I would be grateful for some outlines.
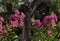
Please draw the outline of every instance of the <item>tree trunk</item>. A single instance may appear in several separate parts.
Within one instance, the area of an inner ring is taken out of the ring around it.
[[[34,7],[31,9],[27,12],[26,11],[26,16],[24,21],[25,23],[25,27],[23,29],[23,37],[22,41],[31,41],[30,36],[31,38],[31,16],[36,8],[41,2],[41,0],[38,0],[34,1],[34,3],[30,4],[27,2],[30,8],[32,7],[30,6]],[[32,5],[33,5],[34,6],[32,6]]]

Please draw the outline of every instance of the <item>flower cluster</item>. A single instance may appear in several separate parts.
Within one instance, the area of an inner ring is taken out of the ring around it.
[[[3,26],[2,27],[4,20],[4,18],[2,17],[0,17],[0,35],[2,35],[8,32],[7,31]]]
[[[40,27],[44,25],[50,25],[51,24],[55,26],[57,21],[57,17],[55,13],[54,15],[54,12],[51,12],[51,15],[47,16],[46,15],[41,23],[40,20],[34,20],[33,24],[37,27]]]
[[[10,21],[9,20],[9,25],[14,28],[20,27],[20,28],[24,27],[24,22],[25,14],[23,12],[19,12],[17,9],[14,14],[9,17]]]
[[[33,25],[34,25],[39,28],[43,26],[42,24],[43,23],[39,21],[41,20],[34,20]]]
[[[50,25],[55,26],[56,26],[57,18],[56,14],[53,12],[51,12],[51,15],[47,16],[46,15],[42,21],[38,20],[34,20],[33,25],[37,27],[38,28],[40,28],[46,25],[47,26],[52,26]],[[52,32],[51,28],[50,30],[49,28],[46,33],[48,34],[46,35],[50,35]]]
[[[52,30],[50,29],[47,30],[47,35],[49,35],[50,36],[52,32]]]
[[[45,17],[42,22],[43,22],[44,25],[50,25],[51,24],[55,26],[57,21],[57,18],[56,13],[55,15],[53,11],[50,16],[45,16]]]

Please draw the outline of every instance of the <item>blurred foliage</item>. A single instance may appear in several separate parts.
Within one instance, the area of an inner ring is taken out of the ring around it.
[[[0,6],[4,9],[0,10],[1,13],[2,11],[5,12],[6,10],[6,3],[9,2],[7,3],[11,2],[13,5],[14,6],[17,8],[22,4],[24,4],[25,0],[0,0]],[[52,7],[55,11],[60,13],[60,0],[50,0],[53,5],[56,5],[56,8]],[[57,9],[57,10],[54,9],[58,8]]]
[[[57,14],[59,21],[60,19],[60,0],[50,0],[52,4],[52,8],[56,13]],[[54,7],[54,5],[55,5],[55,6]]]
[[[11,4],[17,8],[22,4],[24,4],[24,0],[1,0],[0,3],[0,7],[4,8],[0,10],[0,12],[5,12],[6,10],[6,4],[9,3],[13,3]]]
[[[32,26],[32,29],[33,33],[31,37],[31,41],[60,41],[60,21],[59,21],[56,26],[50,26],[50,30],[51,28],[53,32],[49,37],[46,32],[49,27],[47,26],[43,27],[42,29],[40,28],[37,29],[35,26]]]

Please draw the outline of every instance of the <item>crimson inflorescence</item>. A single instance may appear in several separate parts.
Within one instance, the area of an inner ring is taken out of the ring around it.
[[[40,19],[34,21],[33,24],[37,27],[42,27],[44,25],[48,25],[46,26],[51,25],[55,26],[57,21],[57,17],[55,13],[53,12],[51,12],[51,15],[47,16],[45,16],[43,20],[40,22]]]
[[[19,12],[17,9],[14,14],[13,14],[9,17],[10,21],[9,19],[9,25],[13,28],[23,28],[24,26],[24,22],[25,14],[23,12]]]
[[[4,18],[2,17],[0,17],[0,35],[3,35],[7,33],[7,31],[3,26]]]

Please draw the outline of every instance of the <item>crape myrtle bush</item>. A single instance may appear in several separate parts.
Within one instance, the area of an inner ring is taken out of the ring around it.
[[[59,33],[57,29],[57,24],[56,24],[58,20],[57,21],[57,17],[55,13],[54,12],[50,12],[52,13],[48,16],[45,16],[43,20],[41,22],[40,19],[34,20],[33,21],[33,25],[32,23],[33,27],[34,28],[32,28],[34,33],[33,33],[32,37],[33,35],[32,39],[33,37],[32,41],[38,41],[36,40],[43,41],[55,41],[56,40],[57,41],[59,38],[58,33]],[[57,35],[57,36],[56,37],[56,35]]]
[[[43,16],[41,20],[40,16],[37,18],[34,17],[34,15],[31,19],[31,26],[32,24],[31,31],[32,29],[31,41],[60,41],[60,22],[58,22],[58,19],[55,13],[54,12],[53,10],[51,13],[50,11],[50,15],[45,15],[44,18]],[[25,11],[24,9],[22,13],[22,11],[15,10],[13,13],[8,16],[7,15],[3,17],[4,16],[0,16],[0,41],[18,41],[19,35],[23,34],[22,33],[22,30],[24,26],[24,19],[26,16],[24,11]],[[44,11],[46,10],[42,10],[42,13],[45,14]],[[38,14],[37,12],[36,14]],[[9,11],[8,10],[8,12],[9,12]],[[48,12],[49,12],[49,11],[48,10]],[[11,13],[11,12],[10,11],[10,13]],[[48,13],[47,12],[47,14],[48,14]]]
[[[56,24],[58,20],[56,14],[52,11],[50,15],[44,17],[44,18],[41,22],[40,19],[34,19],[33,17],[31,23],[32,21],[32,29],[33,33],[31,37],[31,41],[56,41],[54,40],[58,41],[60,36],[59,31],[59,29],[58,24]],[[15,12],[9,16],[9,21],[8,22],[6,21],[5,20],[1,15],[0,20],[0,40],[3,41],[11,41],[9,40],[13,41],[16,40],[14,41],[18,41],[17,38],[18,40],[18,36],[21,32],[24,26],[24,22],[25,14],[22,12],[17,11],[19,10],[15,10]],[[4,24],[5,21],[6,24]],[[18,32],[18,33],[17,34],[17,32]]]
[[[15,36],[18,38],[17,35],[19,35],[20,34],[22,29],[23,29],[24,23],[25,14],[22,12],[18,12],[18,10],[16,10],[13,14],[9,16],[9,21],[5,20],[1,15],[0,20],[0,38],[1,36],[0,40],[3,41],[14,41],[15,39],[14,40]],[[18,31],[19,31],[19,32],[18,33]],[[14,37],[13,38],[13,36],[14,36]],[[18,40],[16,40],[16,41],[17,41]]]

